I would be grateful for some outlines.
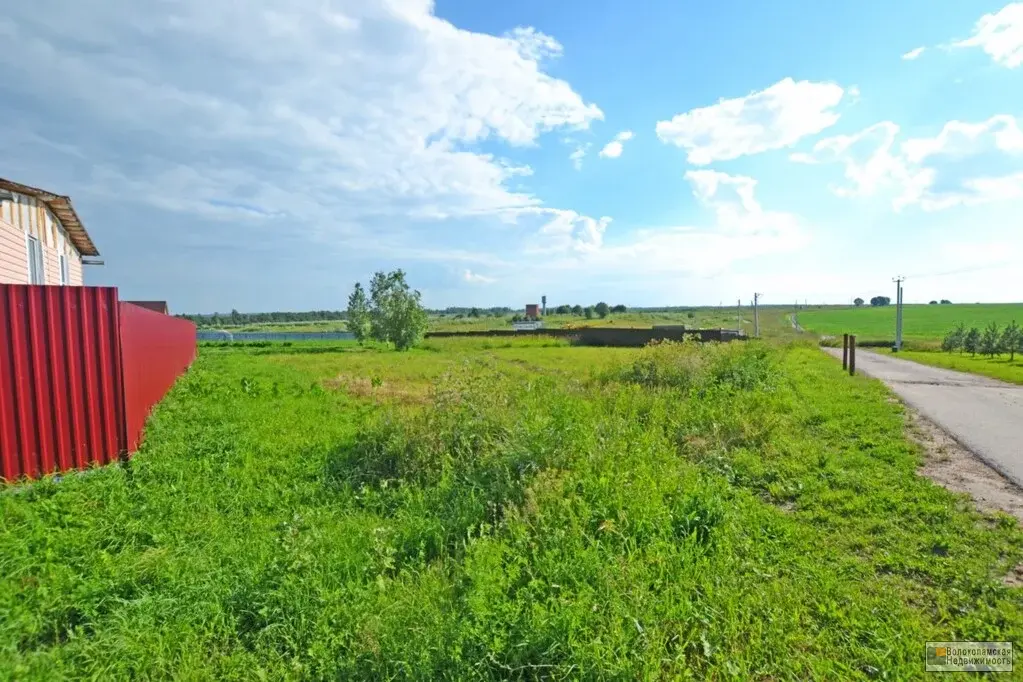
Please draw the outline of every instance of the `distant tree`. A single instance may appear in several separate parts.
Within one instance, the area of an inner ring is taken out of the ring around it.
[[[691,311],[690,310],[687,314],[687,318],[690,319],[695,319],[696,315],[695,312]]]
[[[571,307],[571,313],[574,315],[584,315],[584,310],[582,306],[577,304]]]
[[[965,325],[961,323],[955,326],[945,337],[942,343],[942,350],[950,353],[956,351],[962,351],[966,333]]]
[[[870,305],[876,307],[889,306],[892,300],[889,297],[881,296],[874,296],[870,301]]]
[[[354,289],[348,300],[347,317],[347,328],[355,337],[361,345],[368,338],[370,330],[370,323],[369,302],[361,283],[356,282]]]
[[[940,302],[941,305],[951,305],[951,301],[947,299],[942,299]]]
[[[428,321],[427,313],[421,304],[421,295],[419,291],[411,289],[406,281],[404,271],[399,269],[389,273],[379,272],[374,274],[370,287],[369,327],[372,338],[382,342],[392,342],[396,349],[404,351],[418,344],[426,330]]]
[[[555,313],[561,315],[567,315],[572,313],[572,307],[568,305],[560,305],[555,309]]]
[[[864,299],[857,297],[854,301],[854,305],[858,307],[860,307],[864,305]]]
[[[601,319],[606,318],[610,311],[610,306],[605,302],[601,301],[594,306],[594,310]]]
[[[929,305],[938,305],[938,301],[934,300],[930,300],[932,301],[929,301]]]
[[[584,310],[584,315],[586,319],[592,319],[595,314],[595,310],[593,306],[587,306]]]
[[[620,304],[612,307],[610,312],[617,313],[627,313],[627,306]]]
[[[963,349],[975,356],[980,346],[981,334],[978,328],[972,327],[967,333],[964,338],[963,345]]]
[[[1013,320],[1002,332],[1001,344],[1003,351],[1010,353],[1010,362],[1014,361],[1014,357],[1017,352],[1023,352],[1023,329]]]
[[[515,323],[525,321],[525,318],[526,319],[524,315],[519,313],[515,313],[511,318],[511,323]]]
[[[984,330],[981,337],[979,350],[983,354],[992,357],[1002,352],[1001,347],[1001,342],[1002,338],[1000,329],[996,322],[991,322]]]
[[[469,315],[469,317],[474,318],[478,318],[482,315],[480,315],[480,311],[478,308],[474,307],[470,310]]]

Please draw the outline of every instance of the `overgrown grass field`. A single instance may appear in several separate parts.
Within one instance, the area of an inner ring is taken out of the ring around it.
[[[529,341],[439,339],[404,355],[347,344],[208,346],[151,419],[145,445],[129,464],[9,487],[0,494],[0,679],[709,679],[924,679],[924,642],[931,640],[1023,640],[1023,597],[1001,579],[1023,559],[1023,536],[1014,518],[979,514],[969,502],[916,475],[921,453],[905,439],[903,410],[876,381],[848,377],[815,347],[669,344],[640,349],[572,348],[543,339]]]
[[[975,326],[982,329],[993,321],[1003,327],[1014,320],[1023,324],[1023,303],[1004,304],[905,305],[903,317],[903,337],[907,340],[937,344],[958,323],[964,323],[967,328]],[[879,307],[866,306],[862,307],[828,308],[799,312],[798,319],[801,326],[810,332],[826,335],[856,334],[861,341],[894,341],[895,331],[896,309],[894,305]]]

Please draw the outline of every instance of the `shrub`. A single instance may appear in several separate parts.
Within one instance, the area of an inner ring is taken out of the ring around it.
[[[1010,355],[1010,362],[1012,362],[1016,353],[1019,352],[1023,353],[1023,331],[1014,319],[1003,331],[1002,334],[1001,343],[1003,352],[1008,352]]]
[[[768,350],[764,345],[754,343],[700,344],[691,341],[667,342],[649,344],[632,363],[610,367],[598,377],[604,382],[613,381],[632,383],[650,387],[667,387],[688,392],[716,387],[750,390],[767,384],[772,380],[775,370]]]
[[[992,321],[985,329],[981,336],[979,349],[982,354],[992,357],[1002,352],[1002,336],[998,324]]]
[[[980,346],[981,334],[978,328],[972,327],[967,333],[964,338],[963,345],[963,349],[975,356]]]
[[[962,351],[966,333],[965,325],[960,323],[943,338],[941,349],[950,353],[954,351]]]

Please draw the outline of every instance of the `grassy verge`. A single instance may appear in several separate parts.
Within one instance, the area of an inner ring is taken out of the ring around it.
[[[264,352],[273,348],[208,348],[152,420],[146,445],[129,465],[15,487],[0,495],[0,678],[354,679],[435,678],[923,679],[923,643],[928,640],[1022,640],[1023,599],[999,579],[1023,558],[1023,534],[1009,517],[981,515],[963,500],[915,475],[920,456],[903,437],[903,414],[877,382],[844,376],[832,360],[810,347],[771,348],[752,342],[727,346],[666,345],[642,350],[528,346],[471,350],[456,344],[401,355],[348,347],[318,353]],[[369,378],[368,389],[336,382],[338,375]],[[426,399],[407,401],[400,389],[414,389]]]
[[[1023,357],[1017,356],[1012,362],[1007,355],[991,358],[983,356],[972,356],[968,354],[950,353],[935,351],[931,352],[910,350],[897,353],[898,357],[929,365],[986,376],[1015,384],[1023,384]]]

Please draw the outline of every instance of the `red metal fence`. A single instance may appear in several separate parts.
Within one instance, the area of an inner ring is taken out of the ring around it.
[[[120,331],[127,445],[128,452],[135,452],[141,443],[143,427],[152,407],[160,401],[179,376],[184,373],[194,360],[196,353],[196,326],[190,322],[158,313],[136,305],[122,302],[120,306]]]
[[[136,450],[146,416],[195,356],[195,328],[190,323],[118,302],[115,288],[0,285],[0,479],[11,480],[106,463]]]

